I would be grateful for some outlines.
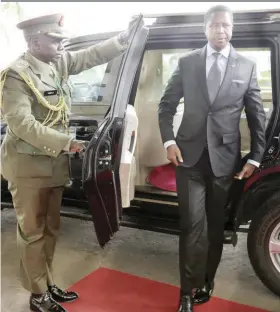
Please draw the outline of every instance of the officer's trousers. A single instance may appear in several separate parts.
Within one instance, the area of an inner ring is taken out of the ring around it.
[[[60,210],[63,191],[64,187],[60,187],[40,188],[26,185],[24,181],[20,183],[9,183],[9,189],[12,195],[14,207],[16,212],[17,222],[17,242],[20,254],[20,276],[23,287],[29,291],[36,294],[42,294],[47,290],[47,286],[54,284],[52,273],[52,265],[56,242],[60,224]]]

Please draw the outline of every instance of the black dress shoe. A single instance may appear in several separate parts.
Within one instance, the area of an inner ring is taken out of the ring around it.
[[[36,296],[36,297],[32,295],[30,298],[30,308],[32,311],[41,312],[67,312],[65,309],[52,298],[49,292],[47,292],[41,296]]]
[[[193,303],[192,296],[184,295],[185,296],[181,296],[179,304],[179,307],[178,312],[193,312]]]
[[[213,292],[214,286],[214,281],[208,283],[206,283],[204,287],[199,289],[197,289],[194,291],[193,298],[193,303],[196,304],[200,304],[205,303],[210,300],[210,298]]]
[[[64,291],[56,286],[57,285],[53,285],[48,287],[52,297],[55,301],[60,302],[71,302],[77,299],[78,298],[78,294],[72,291],[68,292],[69,291]]]

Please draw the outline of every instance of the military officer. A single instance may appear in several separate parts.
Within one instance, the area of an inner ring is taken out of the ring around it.
[[[57,302],[69,302],[78,298],[77,293],[64,291],[56,286],[52,274],[52,265],[57,236],[60,222],[60,208],[63,190],[69,180],[67,152],[75,152],[84,149],[84,142],[76,140],[68,130],[68,115],[71,97],[67,82],[69,75],[76,74],[93,67],[110,61],[124,52],[127,46],[129,36],[133,28],[133,24],[124,32],[113,38],[78,52],[66,52],[63,48],[62,40],[67,38],[63,25],[63,17],[60,13],[28,20],[20,23],[16,26],[22,30],[28,46],[28,51],[21,56],[1,73],[1,109],[4,119],[7,123],[7,132],[1,148],[1,157],[2,175],[8,181],[9,189],[12,195],[18,223],[17,230],[17,241],[20,253],[20,274],[23,287],[31,292],[30,301],[30,310],[43,312],[50,311],[62,312],[67,311]]]

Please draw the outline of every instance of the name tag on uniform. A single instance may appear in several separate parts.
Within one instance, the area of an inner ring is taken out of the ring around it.
[[[44,92],[44,96],[49,96],[56,95],[57,94],[57,90],[48,90],[50,91],[46,91]]]

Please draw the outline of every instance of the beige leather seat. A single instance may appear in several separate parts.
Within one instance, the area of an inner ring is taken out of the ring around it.
[[[166,151],[163,145],[159,129],[158,120],[158,102],[151,102],[147,101],[142,103],[141,109],[138,113],[139,123],[138,133],[139,155],[139,164],[144,165],[148,167],[155,167],[170,163],[167,159]],[[173,129],[175,136],[181,123],[182,118],[184,109],[183,104],[180,104],[177,109],[177,113],[174,117],[173,124]]]
[[[152,168],[170,163],[167,159],[166,151],[163,145],[159,129],[158,118],[158,106],[164,91],[163,81],[162,52],[146,51],[142,66],[135,104],[135,107],[139,122],[138,127],[137,156],[140,171],[144,167]],[[182,118],[183,110],[182,105],[178,105],[177,113],[174,118],[174,132],[176,134]]]

